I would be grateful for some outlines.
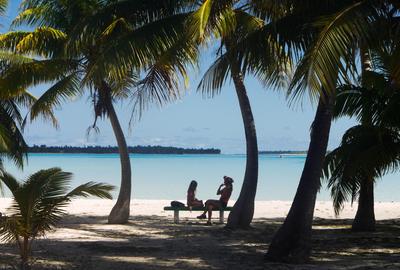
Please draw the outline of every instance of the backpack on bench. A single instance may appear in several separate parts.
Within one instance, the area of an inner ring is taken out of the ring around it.
[[[181,203],[183,202],[175,201],[171,201],[170,205],[172,206],[170,207],[178,208],[185,207],[185,204]]]

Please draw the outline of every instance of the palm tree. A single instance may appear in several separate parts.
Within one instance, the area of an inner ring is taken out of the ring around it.
[[[328,180],[328,185],[331,189],[335,212],[338,215],[343,208],[344,202],[350,199],[352,202],[358,198],[358,207],[356,215],[352,225],[352,230],[357,231],[375,231],[374,200],[374,187],[375,181],[386,173],[398,169],[400,164],[400,130],[381,126],[372,126],[358,125],[347,130],[343,138],[340,146],[327,155],[325,163],[324,175]]]
[[[246,18],[244,12],[243,14],[236,10],[232,9],[232,18],[226,18],[227,21],[231,20],[231,23],[236,24],[233,28],[231,33],[223,33],[224,28],[219,34],[221,38],[221,49],[225,50],[210,67],[200,83],[199,87],[203,92],[208,93],[212,96],[221,89],[223,83],[227,78],[227,73],[230,72],[230,77],[233,81],[238,99],[244,126],[246,141],[246,168],[242,188],[238,199],[229,215],[228,220],[227,227],[232,229],[239,228],[247,228],[250,224],[252,220],[254,212],[254,201],[257,187],[258,175],[258,150],[255,123],[250,103],[244,81],[244,76],[241,68],[241,64],[238,60],[235,50],[236,41],[243,36],[255,29],[246,29],[246,27],[261,27],[263,22],[253,17]],[[250,25],[251,20],[253,20],[254,25]],[[203,5],[207,5],[206,1]]]
[[[84,90],[88,89],[93,102],[95,115],[94,128],[98,117],[108,117],[110,121],[117,141],[121,163],[121,184],[118,199],[109,216],[109,223],[124,223],[129,219],[131,190],[131,166],[125,137],[114,108],[114,102],[131,96],[141,109],[150,101],[161,103],[177,98],[178,74],[185,76],[185,59],[194,59],[197,51],[191,46],[180,48],[189,44],[180,28],[184,27],[185,16],[177,13],[183,11],[184,7],[171,8],[168,3],[173,1],[148,1],[136,6],[133,0],[119,1],[38,1],[28,0],[23,2],[22,11],[14,21],[14,26],[25,24],[38,27],[33,31],[19,31],[7,33],[0,38],[0,47],[15,52],[39,56],[31,63],[12,66],[0,80],[0,86],[11,88],[22,87],[26,88],[40,83],[49,82],[54,83],[39,99],[32,108],[31,119],[35,118],[39,109],[51,111],[54,106],[58,106],[64,101],[83,94]],[[139,73],[146,70],[147,74],[144,79],[139,80]],[[190,1],[176,1],[177,3]]]
[[[31,253],[32,244],[37,237],[43,236],[49,231],[53,229],[65,213],[64,209],[73,198],[82,197],[95,196],[100,198],[113,199],[110,193],[114,187],[106,184],[90,182],[83,184],[68,192],[70,182],[72,177],[71,173],[62,171],[60,168],[49,168],[51,169],[41,170],[31,175],[22,183],[18,182],[13,176],[4,171],[0,176],[0,183],[4,183],[11,192],[13,196],[13,200],[12,204],[8,210],[9,214],[1,219],[0,224],[0,236],[3,241],[16,243],[19,249],[21,260],[21,269],[29,269],[29,260]]]
[[[375,231],[374,200],[374,184],[377,178],[389,171],[397,169],[400,156],[399,147],[399,133],[400,123],[394,108],[398,107],[399,102],[398,85],[396,81],[393,67],[397,65],[396,53],[400,49],[392,42],[385,41],[383,45],[368,51],[364,51],[363,55],[369,56],[362,68],[361,86],[353,85],[345,85],[339,88],[335,106],[334,117],[347,116],[356,117],[361,124],[348,130],[344,135],[340,146],[327,155],[324,172],[330,186],[336,215],[342,210],[343,203],[348,200],[354,201],[358,197],[358,209],[352,227],[353,231]]]
[[[238,198],[228,218],[227,228],[233,229],[240,228],[248,228],[253,218],[255,197],[257,188],[258,176],[258,150],[255,123],[244,80],[247,73],[252,73],[263,80],[271,73],[281,70],[281,62],[277,61],[275,53],[280,52],[280,48],[272,41],[264,43],[264,55],[247,55],[246,59],[242,56],[244,47],[252,45],[247,38],[264,27],[264,21],[251,13],[251,9],[245,6],[241,6],[241,1],[205,1],[192,16],[191,22],[195,27],[200,39],[204,39],[208,35],[219,39],[220,43],[217,58],[206,72],[198,88],[204,94],[212,97],[220,92],[224,83],[228,78],[233,81],[238,99],[244,127],[246,142],[246,168],[242,187]]]
[[[273,261],[284,261],[303,262],[309,259],[311,248],[312,223],[316,198],[320,185],[320,178],[329,137],[336,86],[339,81],[348,81],[349,74],[354,70],[354,53],[351,49],[356,48],[360,40],[370,40],[373,22],[377,21],[378,13],[375,4],[368,1],[342,1],[338,2],[326,1],[311,1],[296,3],[292,1],[288,1],[287,15],[276,22],[277,33],[293,52],[294,56],[302,56],[299,61],[289,89],[289,94],[293,100],[309,89],[311,97],[319,99],[316,114],[311,129],[310,143],[306,160],[293,203],[284,222],[272,239],[266,258]]]

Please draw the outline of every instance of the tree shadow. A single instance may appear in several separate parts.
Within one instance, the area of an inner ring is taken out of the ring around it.
[[[335,220],[315,219],[313,231],[313,256],[309,264],[299,265],[264,263],[264,256],[273,235],[283,221],[282,219],[256,219],[249,230],[228,231],[223,225],[205,226],[203,222],[189,220],[180,224],[174,224],[170,218],[157,216],[136,216],[126,225],[106,225],[107,217],[80,217],[68,216],[56,232],[36,242],[34,256],[36,260],[33,269],[119,269],[224,269],[377,269],[387,267],[387,269],[400,269],[400,220],[379,221],[376,233],[354,233],[350,231],[351,220]],[[16,259],[15,245],[7,244],[0,244],[0,261]]]

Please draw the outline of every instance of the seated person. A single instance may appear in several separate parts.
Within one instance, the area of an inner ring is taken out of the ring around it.
[[[217,191],[217,195],[221,195],[219,200],[207,200],[205,204],[206,209],[203,214],[197,217],[197,218],[201,219],[205,219],[206,217],[206,213],[208,213],[208,218],[207,225],[211,225],[212,210],[219,209],[224,209],[227,205],[233,189],[233,179],[227,176],[223,176],[224,182],[225,183],[220,185]]]
[[[199,207],[203,207],[203,202],[202,200],[198,200],[195,196],[197,186],[197,182],[195,180],[191,181],[191,182],[187,191],[187,206],[191,208]]]

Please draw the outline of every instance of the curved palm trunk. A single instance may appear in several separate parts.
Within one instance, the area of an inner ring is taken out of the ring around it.
[[[273,238],[266,256],[266,259],[273,261],[287,261],[300,263],[308,260],[311,250],[311,244],[312,224],[315,204],[318,191],[320,187],[320,178],[329,137],[332,115],[332,110],[333,98],[328,98],[324,99],[320,98],[314,121],[312,125],[310,142],[307,156],[296,194],[288,215],[283,224]]]
[[[121,183],[120,190],[117,201],[110,213],[108,219],[108,223],[113,224],[122,224],[127,222],[129,218],[130,212],[131,186],[131,167],[127,144],[120,124],[112,102],[111,95],[110,96],[111,91],[110,87],[103,81],[103,91],[107,91],[107,98],[105,99],[107,110],[108,116],[110,120],[117,143],[120,157],[121,169]]]
[[[228,217],[227,228],[235,229],[240,228],[248,228],[253,218],[254,212],[254,204],[257,186],[258,176],[258,152],[257,139],[255,125],[250,103],[243,80],[243,76],[237,63],[233,60],[231,63],[231,72],[239,102],[244,125],[246,140],[246,168],[243,183],[239,197]]]
[[[352,225],[352,231],[375,231],[375,225],[374,202],[374,183],[373,179],[367,177],[361,182],[360,187],[358,205],[358,207],[356,215]]]

